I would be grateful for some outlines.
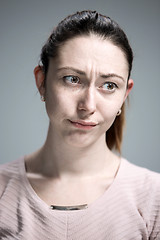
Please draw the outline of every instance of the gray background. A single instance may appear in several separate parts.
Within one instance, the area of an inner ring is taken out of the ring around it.
[[[34,81],[33,70],[38,63],[40,51],[43,44],[54,26],[64,17],[78,10],[82,10],[87,9],[96,10],[111,17],[119,23],[127,34],[133,49],[135,57],[132,77],[135,81],[135,85],[130,98],[130,105],[127,110],[127,123],[124,140],[123,149],[123,156],[134,163],[148,168],[155,171],[160,172],[160,126],[160,71],[160,0],[154,0],[94,0],[64,1],[60,0],[56,1],[46,0],[1,0],[0,3],[0,163],[12,161],[23,155],[34,151],[42,145],[46,136],[48,124],[48,119],[45,111],[44,104],[40,101]]]

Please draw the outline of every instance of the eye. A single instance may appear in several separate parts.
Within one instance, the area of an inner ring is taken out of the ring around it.
[[[68,76],[64,76],[63,79],[64,81],[69,83],[72,84],[77,85],[75,84],[80,84],[80,80],[77,76],[73,76],[72,75]]]
[[[114,83],[110,82],[106,82],[100,87],[104,90],[106,90],[112,92],[117,88],[119,87]]]

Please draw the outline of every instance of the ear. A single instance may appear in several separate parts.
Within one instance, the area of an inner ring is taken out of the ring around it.
[[[127,89],[125,94],[124,101],[125,101],[133,87],[134,83],[134,82],[131,78],[130,80],[129,78],[128,83]]]
[[[34,70],[35,82],[36,80],[36,85],[41,96],[43,95],[44,97],[45,92],[45,88],[44,84],[45,76],[43,71],[41,67],[40,66],[36,66]]]

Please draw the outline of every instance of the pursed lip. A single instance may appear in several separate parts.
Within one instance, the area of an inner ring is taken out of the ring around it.
[[[70,122],[75,124],[79,124],[83,126],[92,126],[93,127],[97,125],[97,123],[95,122],[91,122],[90,120],[90,122],[82,120],[69,120]]]

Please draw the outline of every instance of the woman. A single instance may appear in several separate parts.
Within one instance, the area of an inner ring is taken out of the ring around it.
[[[130,77],[133,57],[132,51],[125,34],[119,26],[113,20],[94,11],[82,11],[67,17],[52,32],[41,53],[41,64],[34,69],[36,84],[42,99],[45,103],[49,121],[48,135],[44,144],[39,150],[12,163],[2,166],[0,172],[0,233],[1,239],[88,239],[104,239],[119,240],[142,239],[160,239],[160,175],[150,171],[133,165],[126,160],[112,152],[114,148],[120,152],[124,119],[124,103],[133,86],[133,81]]]

